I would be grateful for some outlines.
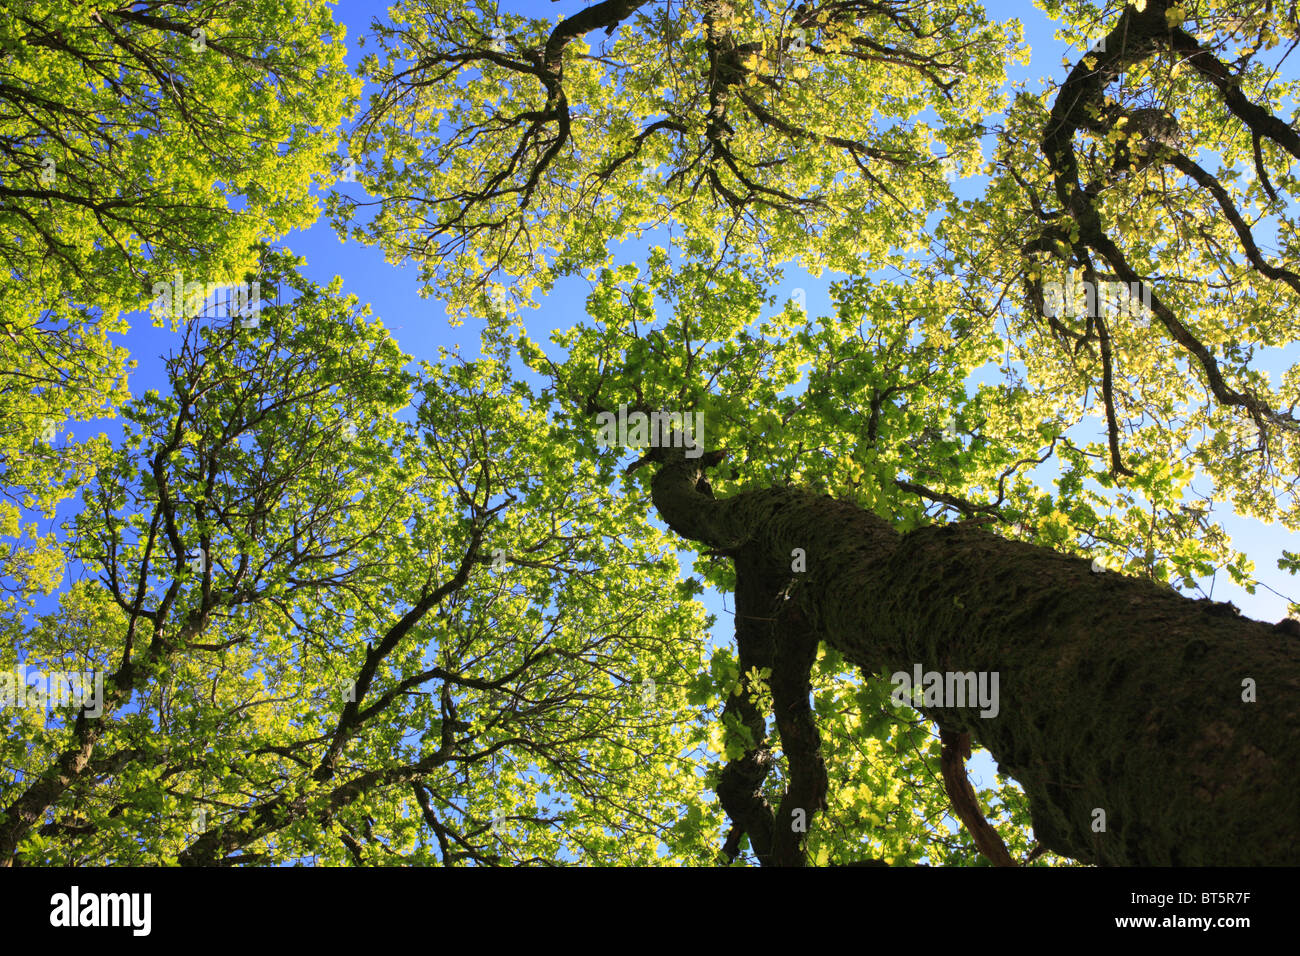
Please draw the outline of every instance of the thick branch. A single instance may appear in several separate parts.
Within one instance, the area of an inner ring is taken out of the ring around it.
[[[993,865],[1007,867],[1016,865],[997,831],[989,824],[980,809],[975,792],[969,781],[964,761],[970,757],[970,735],[941,729],[941,768],[946,791],[957,815],[970,833],[978,849]]]

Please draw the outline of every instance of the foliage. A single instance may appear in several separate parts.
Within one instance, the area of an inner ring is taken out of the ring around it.
[[[113,336],[126,330],[124,314],[148,302],[154,281],[171,282],[176,273],[204,283],[234,281],[256,265],[253,245],[310,223],[317,214],[308,188],[321,176],[324,151],[333,149],[338,123],[358,88],[343,64],[342,34],[318,1],[130,3],[109,10],[83,0],[21,0],[9,5],[0,27],[0,298],[0,367],[6,371],[0,394],[0,471],[7,500],[0,503],[0,525],[13,534],[27,509],[50,517],[56,504],[90,475],[105,451],[101,442],[77,441],[66,425],[108,415],[126,398],[127,351]],[[63,567],[49,537],[29,527],[10,553],[1,558],[5,589],[15,598],[54,586]]]
[[[713,496],[795,484],[873,512],[901,531],[960,520],[1182,590],[1218,570],[1253,588],[1253,565],[1226,534],[1215,505],[1296,528],[1296,367],[1276,357],[1298,337],[1291,165],[1300,143],[1282,108],[1297,90],[1273,68],[1300,29],[1262,2],[1110,5],[1054,0],[1041,4],[1078,50],[1060,84],[1007,92],[1004,69],[1021,58],[1021,28],[970,3],[602,0],[555,22],[447,0],[406,0],[375,24],[356,80],[343,72],[344,34],[315,3],[129,4],[114,12],[34,0],[0,30],[0,230],[5,438],[0,528],[16,542],[0,560],[11,602],[0,664],[106,674],[103,717],[33,707],[2,710],[0,856],[28,863],[707,864],[753,858],[719,851],[734,831],[715,794],[728,767],[771,749],[759,793],[775,806],[789,778],[787,755],[735,703],[771,710],[774,674],[707,640],[703,588],[736,589],[735,565],[724,554],[699,553],[688,573],[651,503],[652,454],[599,443],[596,415],[624,409],[702,415]],[[822,647],[811,675],[812,708],[831,786],[805,847],[810,863],[984,864],[966,830],[951,827],[937,734],[916,712],[890,704],[887,684]],[[443,295],[454,317],[482,317],[481,351],[414,364],[368,309],[267,243],[316,216],[307,186],[337,178],[346,160],[324,155],[363,79],[373,88],[346,136],[369,201],[333,193],[326,208],[339,232],[419,267],[424,292]],[[121,315],[174,270],[222,281],[258,276],[288,300],[263,307],[256,327],[206,314],[179,317],[164,390],[128,397]],[[977,799],[1017,862],[1066,863],[1038,853],[1021,791],[1003,776]],[[585,316],[540,343],[515,311],[575,275],[591,283]],[[826,315],[773,293],[789,266],[840,271]],[[118,409],[126,435],[55,446],[47,425]],[[1075,283],[1137,290],[1112,311],[1052,302]],[[83,509],[55,535],[21,527],[25,509],[48,513],[80,487]],[[23,605],[59,579],[64,546],[87,572],[42,616]],[[988,177],[978,197],[959,200],[950,188],[958,170]],[[54,150],[56,181],[41,183],[41,157]]]

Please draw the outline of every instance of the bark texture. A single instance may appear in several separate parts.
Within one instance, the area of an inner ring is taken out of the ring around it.
[[[927,670],[998,672],[1000,696],[997,716],[983,718],[978,707],[921,707],[921,711],[954,733],[968,732],[1022,785],[1028,796],[1036,836],[1049,850],[1086,862],[1108,865],[1280,865],[1300,863],[1300,790],[1292,777],[1300,761],[1300,641],[1264,623],[1239,617],[1230,606],[1190,600],[1154,583],[1091,569],[1090,562],[965,526],[928,527],[900,536],[884,521],[852,504],[794,489],[768,488],[717,501],[697,488],[717,454],[690,461],[668,450],[653,481],[653,500],[661,516],[678,534],[731,554],[747,567],[792,580],[791,596],[819,638],[867,673]],[[806,551],[807,572],[790,571],[794,548]],[[1243,702],[1243,680],[1255,682],[1258,702]],[[1099,810],[1104,811],[1105,831],[1096,830]]]

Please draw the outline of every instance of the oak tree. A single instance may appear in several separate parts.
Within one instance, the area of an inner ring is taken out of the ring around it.
[[[334,195],[328,209],[340,232],[415,264],[457,318],[482,318],[480,355],[443,354],[417,368],[339,284],[312,284],[288,255],[267,257],[290,301],[265,307],[259,328],[190,316],[168,365],[168,389],[125,404],[131,432],[103,456],[68,538],[92,576],[64,592],[57,613],[13,621],[2,664],[30,658],[106,674],[103,711],[7,709],[0,861],[13,862],[690,863],[1280,864],[1296,859],[1300,801],[1286,774],[1300,756],[1300,626],[1257,622],[1195,594],[1198,578],[1219,570],[1254,588],[1254,566],[1226,534],[1217,506],[1295,527],[1297,367],[1267,374],[1294,338],[1292,83],[1278,64],[1300,27],[1269,4],[1045,2],[1078,54],[1044,91],[1006,89],[1021,30],[972,3],[601,0],[556,21],[441,0],[409,0],[371,27],[378,49],[360,68],[374,90],[346,135],[367,199]],[[999,677],[995,706],[891,693],[891,677],[915,670]],[[587,314],[540,343],[519,314],[561,282],[588,281]],[[790,267],[839,270],[828,311],[779,293]],[[734,597],[735,646],[705,647],[704,585]],[[600,422],[654,414],[670,425],[611,444]],[[977,745],[999,763],[997,786],[976,791],[963,767]],[[979,170],[988,181],[973,200],[953,195],[952,179]],[[695,549],[694,570],[679,569],[675,548]]]

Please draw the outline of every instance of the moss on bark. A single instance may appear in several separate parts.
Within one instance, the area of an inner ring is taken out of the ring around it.
[[[980,718],[978,708],[922,707],[921,711],[950,729],[969,731],[1026,790],[1037,838],[1052,851],[1083,861],[1109,865],[1271,865],[1300,863],[1300,790],[1290,777],[1300,758],[1300,641],[1219,605],[1195,601],[1148,581],[1093,571],[1088,561],[961,526],[924,528],[900,537],[887,523],[851,504],[792,489],[764,489],[717,501],[695,489],[710,460],[665,463],[654,479],[654,504],[674,531],[794,580],[794,596],[821,639],[868,673],[922,670],[998,672],[1000,696],[998,715]],[[790,571],[794,548],[807,554],[807,572]],[[1256,682],[1259,702],[1243,702],[1243,680]],[[1105,832],[1094,832],[1097,809],[1105,812]]]

